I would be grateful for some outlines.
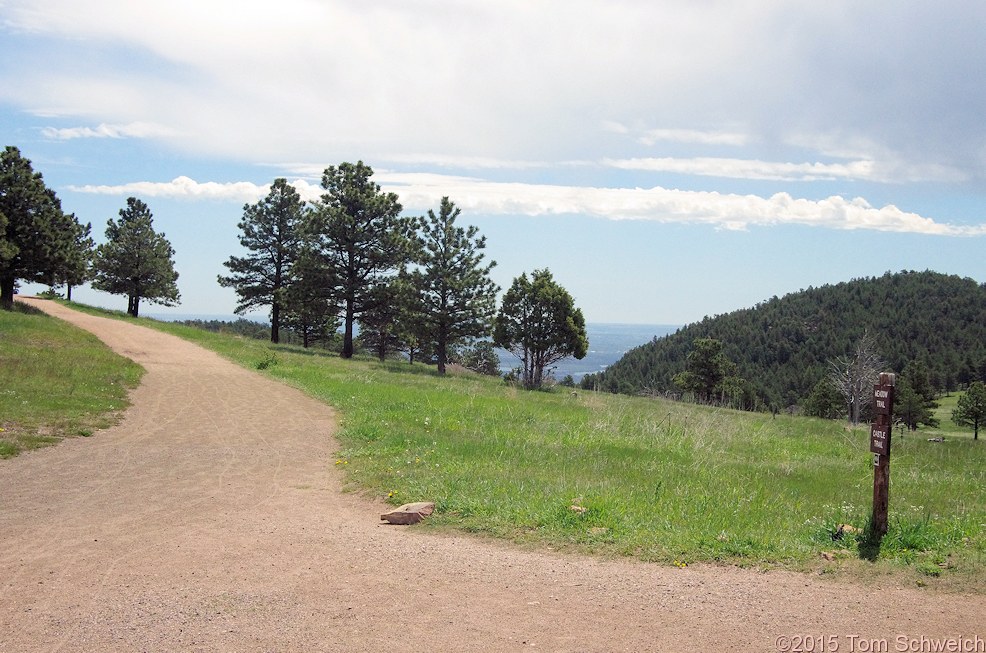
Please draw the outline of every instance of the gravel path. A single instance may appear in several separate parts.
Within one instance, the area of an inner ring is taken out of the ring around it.
[[[917,651],[950,637],[986,652],[986,597],[944,596],[914,589],[837,584],[809,575],[700,566],[683,569],[528,551],[472,538],[440,536],[378,523],[384,505],[340,492],[340,476],[332,464],[334,415],[329,407],[178,338],[127,323],[80,314],[50,302],[26,300],[93,333],[148,370],[123,421],[114,428],[0,462],[0,651],[300,651],[797,651],[798,637],[828,638],[803,651]]]

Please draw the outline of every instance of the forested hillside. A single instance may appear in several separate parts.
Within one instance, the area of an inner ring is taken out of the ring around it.
[[[801,404],[827,372],[828,360],[847,355],[865,334],[871,336],[879,353],[892,371],[901,372],[910,362],[924,362],[934,388],[951,391],[974,380],[986,379],[986,285],[970,279],[927,271],[890,274],[808,289],[780,298],[774,297],[751,308],[704,319],[628,352],[622,359],[601,373],[585,377],[582,387],[631,394],[665,394],[679,392],[672,379],[685,369],[687,355],[698,338],[712,338],[723,342],[723,354],[736,365],[736,374],[746,382],[752,405],[746,407],[785,407]]]

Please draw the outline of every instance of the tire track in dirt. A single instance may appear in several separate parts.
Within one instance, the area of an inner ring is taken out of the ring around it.
[[[986,604],[982,596],[943,596],[908,588],[833,583],[807,575],[698,566],[685,569],[529,551],[473,538],[437,536],[378,524],[382,505],[344,492],[332,463],[334,415],[327,406],[177,338],[128,323],[80,314],[50,302],[33,304],[90,331],[148,370],[123,421],[113,428],[0,463],[0,651],[518,651],[776,651],[778,635],[830,635],[849,651],[852,637],[888,642],[892,651],[897,637],[986,637]]]

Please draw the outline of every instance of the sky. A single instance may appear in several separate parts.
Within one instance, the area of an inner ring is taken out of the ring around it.
[[[447,195],[461,210],[460,223],[480,227],[496,281],[504,291],[519,274],[548,267],[592,323],[686,324],[803,289],[904,270],[931,270],[986,281],[986,4],[980,0],[927,2],[736,0],[472,1],[200,0],[0,0],[0,145],[16,145],[60,198],[64,210],[91,224],[97,243],[130,195],[142,199],[173,246],[182,304],[172,309],[143,305],[143,312],[226,316],[236,305],[235,292],[216,283],[230,255],[243,255],[237,226],[245,205],[263,199],[272,180],[284,176],[309,200],[318,199],[324,167],[363,160],[384,190],[397,193],[407,215],[422,215]],[[127,299],[80,288],[76,300],[123,310]]]

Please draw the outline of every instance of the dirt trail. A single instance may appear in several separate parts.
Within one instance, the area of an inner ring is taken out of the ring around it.
[[[676,568],[526,551],[470,538],[433,536],[406,528],[379,525],[380,504],[340,492],[340,476],[332,464],[334,416],[329,407],[177,338],[127,323],[80,314],[50,302],[28,300],[37,307],[86,329],[148,370],[123,421],[114,428],[0,462],[0,651],[519,651],[790,651],[798,636],[829,636],[827,651],[906,650],[915,638],[986,638],[986,598],[940,596],[912,589],[883,590],[828,582],[808,575],[703,567]]]

